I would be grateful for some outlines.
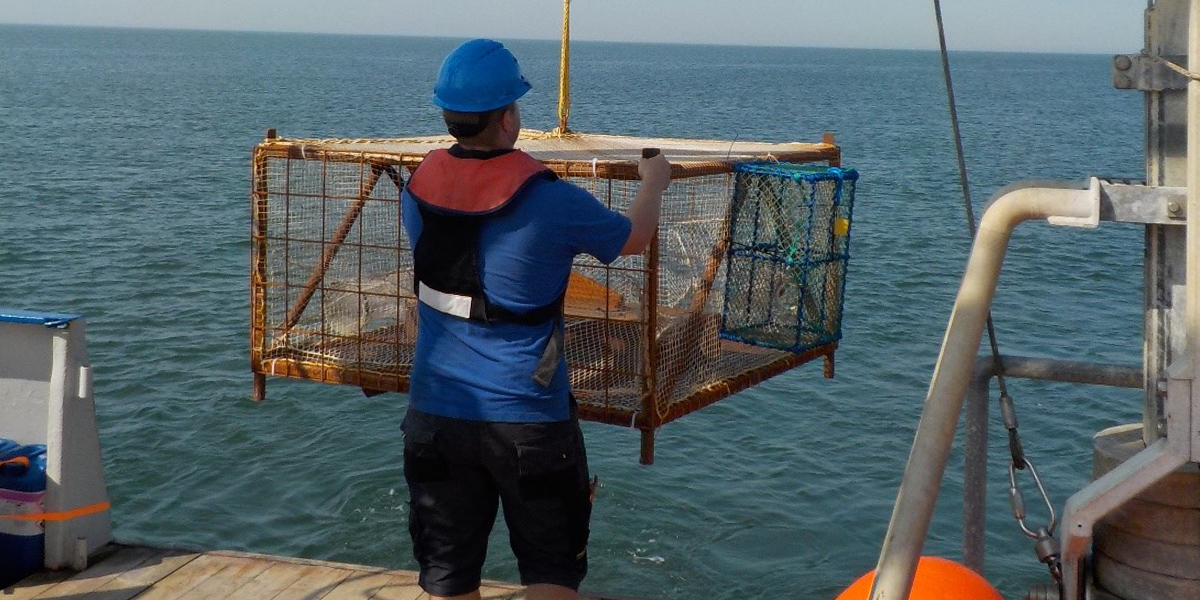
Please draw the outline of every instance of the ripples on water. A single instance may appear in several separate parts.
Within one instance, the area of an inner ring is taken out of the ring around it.
[[[397,426],[406,401],[395,394],[366,399],[355,390],[272,378],[262,405],[248,400],[249,152],[269,126],[291,136],[395,136],[439,131],[427,98],[436,66],[457,40],[0,27],[0,138],[7,142],[0,175],[0,305],[85,313],[118,538],[152,544],[240,549],[411,569]],[[645,46],[583,42],[573,45],[573,127],[583,131],[731,139],[812,140],[833,130],[861,179],[837,380],[822,380],[817,366],[803,367],[666,427],[660,435],[657,466],[637,466],[635,432],[586,424],[593,469],[602,477],[586,589],[664,598],[829,597],[874,565],[968,248],[937,56],[928,52]],[[1091,173],[1136,176],[1141,172],[1141,96],[1110,89],[1108,57],[962,53],[952,56],[977,207],[999,186],[1023,178],[1080,178]],[[994,307],[1001,346],[1008,352],[1123,363],[1140,361],[1140,230],[1109,224],[1096,231],[1061,230],[1034,223],[1017,232]],[[1101,427],[1141,419],[1138,393],[1013,381],[1028,452],[1036,458],[1057,505],[1088,479],[1091,435]],[[1002,435],[993,433],[988,576],[1011,596],[1045,575],[1010,519],[1003,489]],[[511,42],[536,88],[522,105],[526,126],[549,128],[555,122],[557,43]],[[956,557],[962,470],[951,467],[926,552]],[[486,577],[513,580],[516,569],[498,529]]]

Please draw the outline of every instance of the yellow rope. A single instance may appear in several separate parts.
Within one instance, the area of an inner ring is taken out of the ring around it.
[[[560,87],[558,111],[559,125],[555,132],[560,135],[570,133],[567,124],[570,109],[569,50],[569,42],[570,0],[564,0],[560,69]]]
[[[1162,62],[1170,69],[1187,78],[1194,80],[1200,81],[1200,74],[1195,74],[1190,72],[1185,68],[1169,60],[1165,58],[1161,58]]]

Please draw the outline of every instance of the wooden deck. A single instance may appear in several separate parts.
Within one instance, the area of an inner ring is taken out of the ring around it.
[[[211,599],[251,600],[426,600],[430,597],[418,587],[416,573],[378,568],[236,552],[193,552],[118,545],[114,544],[103,550],[85,571],[44,572],[32,576],[0,592],[0,600],[188,600]],[[485,581],[480,593],[484,600],[522,600],[525,589],[517,585]],[[582,595],[586,600],[618,600],[611,596]]]

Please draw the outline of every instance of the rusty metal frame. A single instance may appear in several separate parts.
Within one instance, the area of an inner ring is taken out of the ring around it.
[[[291,331],[314,294],[382,176],[387,174],[401,190],[400,169],[415,170],[424,158],[421,154],[338,150],[335,143],[316,145],[278,138],[269,130],[267,139],[256,147],[253,154],[251,293],[251,369],[254,375],[253,397],[260,401],[265,395],[265,377],[269,375],[352,386],[379,392],[406,392],[409,388],[409,368],[373,369],[360,363],[332,364],[298,355],[297,350],[268,350],[267,300],[268,288],[276,285],[268,281],[267,265],[269,181],[268,161],[272,159],[299,160],[320,160],[324,163],[351,163],[370,166],[370,172],[362,181],[357,198],[348,196],[352,203],[330,239],[311,240],[322,244],[321,257],[304,283],[299,297],[289,305],[281,332]],[[818,357],[824,357],[824,376],[832,377],[836,342],[795,354],[786,353],[762,365],[711,383],[671,403],[661,403],[665,390],[661,390],[658,343],[659,245],[657,231],[639,269],[616,268],[645,273],[640,305],[642,317],[635,324],[644,340],[638,378],[641,392],[635,407],[591,404],[579,406],[579,416],[586,420],[638,428],[641,432],[641,461],[647,464],[653,462],[655,433],[660,426]],[[543,162],[561,177],[596,178],[628,182],[638,178],[636,162],[607,161],[598,163],[548,160]],[[732,173],[733,161],[708,161],[673,165],[672,179]],[[820,149],[777,156],[779,160],[841,164],[841,152],[828,135]],[[704,282],[709,286],[722,256],[720,239],[703,272]],[[743,346],[735,342],[722,341],[722,347]],[[721,231],[719,238],[726,238],[729,232]]]

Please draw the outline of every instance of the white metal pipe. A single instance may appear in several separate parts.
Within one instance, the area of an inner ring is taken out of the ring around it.
[[[984,328],[1012,230],[1021,222],[1038,219],[1066,222],[1086,223],[1098,218],[1098,195],[1052,183],[1036,184],[1018,183],[999,190],[983,215],[950,319],[925,403],[923,412],[881,552],[870,600],[896,600],[907,598],[928,529]]]
[[[1012,378],[1140,389],[1143,384],[1143,369],[1139,366],[1040,358],[1010,355],[1004,355],[1003,360],[1003,376]],[[990,378],[998,374],[989,355],[977,359],[974,376]]]

